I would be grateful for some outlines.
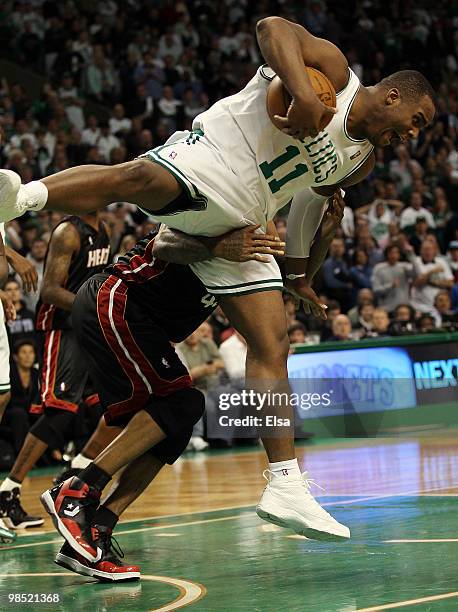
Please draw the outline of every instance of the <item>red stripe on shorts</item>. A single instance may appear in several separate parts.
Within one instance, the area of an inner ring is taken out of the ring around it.
[[[113,418],[131,412],[137,412],[143,408],[151,395],[155,394],[165,396],[184,388],[192,386],[192,380],[188,374],[177,378],[171,381],[161,378],[135,341],[125,317],[128,286],[120,279],[112,274],[103,284],[100,288],[97,296],[97,309],[100,326],[108,345],[115,355],[132,386],[132,394],[129,399],[113,404],[108,408],[108,412]]]

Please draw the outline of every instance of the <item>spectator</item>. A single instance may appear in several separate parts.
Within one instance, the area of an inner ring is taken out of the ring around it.
[[[359,313],[357,325],[353,327],[355,327],[358,331],[361,336],[363,336],[372,331],[374,326],[373,319],[375,308],[372,303],[362,303],[358,309]]]
[[[132,124],[132,120],[125,116],[124,106],[119,103],[114,105],[112,116],[109,121],[109,128],[112,135],[119,136],[123,136],[129,132],[131,128]]]
[[[431,314],[434,318],[436,327],[450,327],[450,324],[455,325],[458,321],[458,314],[453,311],[450,293],[445,290],[441,290],[436,295],[434,301],[434,308]]]
[[[374,304],[374,295],[372,289],[365,288],[359,290],[357,294],[356,301],[356,305],[354,306],[348,311],[347,316],[349,316],[352,326],[352,327],[356,327],[358,322],[359,314],[359,309],[362,305],[367,303]]]
[[[388,330],[390,335],[396,336],[403,335],[407,335],[416,333],[415,312],[413,308],[408,304],[399,304],[395,309],[393,315],[393,321],[391,322]]]
[[[397,245],[390,245],[385,250],[385,262],[377,264],[374,268],[372,278],[372,287],[379,306],[385,308],[388,312],[392,312],[398,304],[408,302],[411,282],[413,277],[413,267],[411,263],[400,261],[401,252]]]
[[[222,342],[219,348],[220,355],[224,363],[225,370],[230,380],[237,381],[241,381],[245,379],[245,365],[247,350],[247,346],[243,337],[236,331],[231,336]],[[210,325],[208,326],[212,329]]]
[[[11,347],[23,340],[27,340],[35,345],[35,317],[34,313],[27,309],[24,304],[22,291],[19,284],[14,278],[11,278],[5,283],[4,290],[10,297],[16,310],[16,319],[7,322],[7,329]]]
[[[352,335],[351,324],[348,316],[343,314],[338,314],[334,319],[332,323],[332,335],[329,339],[329,341],[346,341],[352,339]]]
[[[340,238],[334,238],[330,244],[329,255],[323,265],[323,278],[326,291],[332,298],[338,300],[342,306],[342,310],[346,311],[352,306],[352,284],[349,269],[344,258],[345,252],[345,242]]]
[[[29,413],[31,406],[39,403],[40,382],[39,371],[34,366],[36,359],[35,345],[26,340],[21,340],[15,343],[13,350],[13,359],[11,365],[11,399],[6,409],[0,430],[4,427],[9,428],[16,456],[19,453],[29,429],[30,424]]]
[[[181,110],[182,102],[174,97],[173,88],[167,85],[163,89],[162,96],[157,104],[158,110],[163,120],[167,122],[171,130],[175,130],[176,128],[178,118],[178,114]]]
[[[304,325],[300,322],[296,322],[288,327],[288,333],[289,339],[291,344],[300,344],[306,342],[306,329]]]
[[[372,284],[371,278],[372,276],[372,268],[369,264],[367,253],[362,249],[356,249],[353,256],[354,264],[349,270],[351,278],[353,282],[355,296],[360,288],[371,288]]]
[[[87,128],[83,130],[81,139],[82,143],[92,146],[96,145],[100,136],[100,129],[98,126],[98,118],[94,115],[89,115],[87,122]]]
[[[379,307],[374,310],[372,319],[373,325],[371,330],[365,333],[364,338],[383,337],[389,335],[389,330],[390,320],[387,311],[383,308]]]
[[[327,314],[327,318],[324,322],[321,327],[321,332],[320,341],[323,342],[328,341],[332,338],[333,334],[333,323],[335,318],[341,314],[341,308],[339,302],[335,300],[328,300],[326,304],[328,308],[326,312]]]
[[[410,205],[402,211],[400,218],[400,229],[413,228],[418,217],[424,217],[429,228],[435,228],[435,222],[433,216],[423,205],[421,193],[417,192],[412,192],[410,199]]]
[[[63,101],[69,121],[75,127],[80,131],[84,129],[85,122],[82,108],[84,104],[83,99],[79,97],[78,91],[74,84],[72,75],[66,71],[62,78],[61,86],[59,89],[59,98]]]
[[[111,152],[114,148],[119,147],[120,143],[119,139],[110,132],[109,124],[105,121],[100,124],[100,134],[96,143],[101,157],[105,163],[110,163],[110,156]]]
[[[449,247],[448,246],[449,252],[447,257],[447,261],[451,269],[454,276],[454,281],[458,283],[458,240],[450,242]]]
[[[434,318],[432,315],[425,313],[420,316],[417,322],[417,328],[419,333],[429,333],[435,330],[435,325]]]
[[[448,264],[445,259],[438,259],[436,255],[437,249],[433,242],[428,240],[423,242],[419,256],[414,257],[413,263],[415,278],[413,285],[411,297],[411,303],[415,309],[423,313],[428,313],[432,312],[434,305],[434,300],[438,292],[442,289],[450,289],[453,285],[453,274]]]
[[[432,230],[428,228],[428,225],[425,217],[421,216],[417,217],[413,228],[413,232],[409,240],[410,243],[414,250],[417,255],[420,253],[420,249],[423,242],[429,235],[433,235]]]

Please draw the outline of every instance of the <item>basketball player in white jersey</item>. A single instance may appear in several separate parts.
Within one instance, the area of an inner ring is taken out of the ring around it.
[[[260,48],[269,67],[262,67],[240,93],[218,102],[194,120],[193,133],[174,135],[166,145],[148,152],[140,159],[113,167],[81,166],[21,186],[19,177],[10,171],[0,172],[0,220],[12,219],[27,210],[51,209],[78,213],[103,207],[110,202],[122,200],[135,203],[171,227],[193,235],[214,236],[234,228],[260,223],[263,228],[279,208],[295,195],[287,241],[289,287],[300,297],[311,298],[317,313],[325,316],[308,283],[306,264],[308,246],[303,245],[304,237],[321,217],[326,198],[339,187],[359,182],[370,172],[374,165],[373,147],[389,145],[417,136],[420,129],[431,122],[434,116],[434,92],[426,79],[416,71],[398,72],[372,87],[363,87],[351,71],[343,54],[330,42],[314,37],[302,27],[279,17],[269,17],[258,22],[257,32]],[[273,258],[269,264],[252,261],[239,264],[215,260],[193,264],[193,269],[210,292],[215,294],[233,325],[248,340],[247,378],[276,381],[279,387],[287,381],[286,361],[289,347],[281,292],[281,277]],[[310,494],[308,484],[302,478],[295,454],[292,436],[263,439],[269,461],[268,483],[258,508],[258,514],[265,519],[318,539],[349,538],[349,530],[324,511]],[[268,117],[265,104],[267,87],[275,72],[293,97],[286,117],[275,117],[275,125]],[[326,107],[318,99],[304,70],[304,65],[315,67],[327,76],[338,93],[336,110]]]
[[[14,306],[6,293],[1,289],[8,275],[8,265],[5,252],[4,241],[5,235],[4,228],[4,224],[0,222],[0,423],[2,419],[4,411],[10,399],[10,383],[9,374],[10,370],[9,359],[9,346],[5,323],[5,318],[12,319],[15,314]],[[8,529],[0,517],[0,543],[7,543],[11,542],[16,538],[15,533]]]

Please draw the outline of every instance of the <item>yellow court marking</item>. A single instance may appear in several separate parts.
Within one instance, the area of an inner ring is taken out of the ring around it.
[[[142,575],[141,581],[153,581],[160,582],[171,585],[177,588],[180,592],[177,598],[171,602],[153,610],[149,612],[170,612],[189,605],[195,603],[206,595],[206,590],[204,586],[198,583],[191,581],[166,576],[150,575]],[[0,574],[0,578],[23,577],[44,577],[59,576],[66,577],[68,576],[75,577],[75,573],[71,572],[47,572],[43,573],[20,573]],[[113,584],[119,584],[119,582],[113,582]]]
[[[451,538],[447,539],[397,539],[382,541],[385,543],[440,543],[444,542],[447,543],[454,542],[458,542],[458,538]]]
[[[420,603],[436,601],[442,600],[455,597],[458,597],[458,591],[456,592],[452,592],[439,595],[431,596],[409,600],[402,601],[389,604],[360,609],[357,610],[357,612],[374,612],[379,611],[399,608]]]

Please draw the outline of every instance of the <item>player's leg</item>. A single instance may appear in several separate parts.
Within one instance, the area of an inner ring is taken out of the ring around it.
[[[307,481],[301,474],[294,450],[294,421],[292,408],[286,400],[282,405],[269,406],[268,411],[290,419],[291,427],[280,428],[272,435],[263,436],[263,442],[269,459],[268,482],[257,509],[258,515],[265,520],[285,527],[289,527],[310,538],[322,540],[348,538],[350,534],[348,528],[334,520],[316,501],[310,493]],[[283,301],[280,291],[264,291],[243,295],[230,295],[218,296],[222,308],[235,328],[246,340],[248,348],[247,357],[247,386],[268,395],[273,391],[279,392],[283,398],[290,392],[287,377],[287,359],[289,345]]]
[[[11,527],[19,528],[43,525],[44,519],[28,515],[21,505],[20,497],[23,480],[48,448],[63,448],[65,441],[64,434],[71,429],[81,398],[87,376],[83,360],[79,358],[78,348],[73,330],[55,330],[46,332],[44,345],[41,386],[42,414],[30,429],[22,448],[8,476],[0,486],[0,508],[7,522]]]
[[[93,541],[89,521],[93,511],[98,505],[102,491],[117,470],[127,465],[167,436],[175,437],[192,430],[193,425],[202,416],[204,405],[202,393],[190,387],[192,381],[161,328],[153,325],[143,306],[130,296],[127,286],[114,276],[96,275],[81,288],[74,303],[72,316],[86,360],[94,377],[102,404],[107,410],[105,417],[109,425],[127,425],[120,435],[76,478],[70,479],[42,495],[42,501],[58,529],[75,550],[90,561],[99,561],[100,551]]]
[[[104,500],[95,513],[91,523],[92,529],[97,535],[97,541],[102,553],[100,560],[96,562],[89,561],[80,555],[66,542],[57,555],[55,560],[57,564],[83,575],[95,577],[101,580],[122,581],[140,577],[140,570],[138,566],[128,564],[118,558],[116,550],[112,546],[112,533],[121,515],[141,494],[154,479],[160,471],[165,463],[171,464],[175,462],[185,449],[189,440],[193,428],[189,428],[188,432],[175,438],[168,437],[149,451],[138,458],[123,471],[119,479],[112,487]]]
[[[5,544],[10,543],[15,540],[16,534],[8,528],[5,518],[5,512],[2,506],[0,500],[0,543]],[[4,391],[6,385],[2,384],[3,390],[0,390],[0,422],[6,407],[9,402],[10,398],[10,390]]]
[[[10,365],[9,361],[10,355],[8,339],[4,320],[3,309],[0,303],[0,423],[11,396],[10,391]],[[8,529],[3,518],[3,513],[0,507],[0,543],[10,543],[15,539],[16,534]]]
[[[112,426],[108,426],[105,421],[102,415],[95,430],[79,454],[72,460],[69,468],[67,468],[54,479],[54,484],[58,484],[77,474],[89,465],[121,432],[123,428]]]
[[[103,581],[127,581],[140,578],[140,568],[136,565],[129,564],[122,560],[124,556],[118,545],[114,548],[112,542],[112,533],[122,513],[144,490],[154,478],[163,466],[163,463],[151,454],[147,452],[132,462],[123,472],[119,482],[114,483],[104,503],[100,505],[95,514],[92,523],[93,532],[97,534],[97,545],[101,552],[101,558],[95,562],[91,562],[77,553],[67,541],[64,544],[56,556],[55,561],[58,565],[82,575],[93,577]]]
[[[25,185],[21,185],[19,175],[9,170],[0,170],[0,195],[2,200],[0,208],[0,217],[6,220],[19,216],[27,210],[39,210],[43,208],[70,213],[80,214],[103,208],[111,202],[120,200],[146,206],[152,211],[159,210],[181,195],[181,187],[171,173],[158,164],[142,159],[132,161],[113,166],[84,165],[62,171],[38,181],[33,181]]]

